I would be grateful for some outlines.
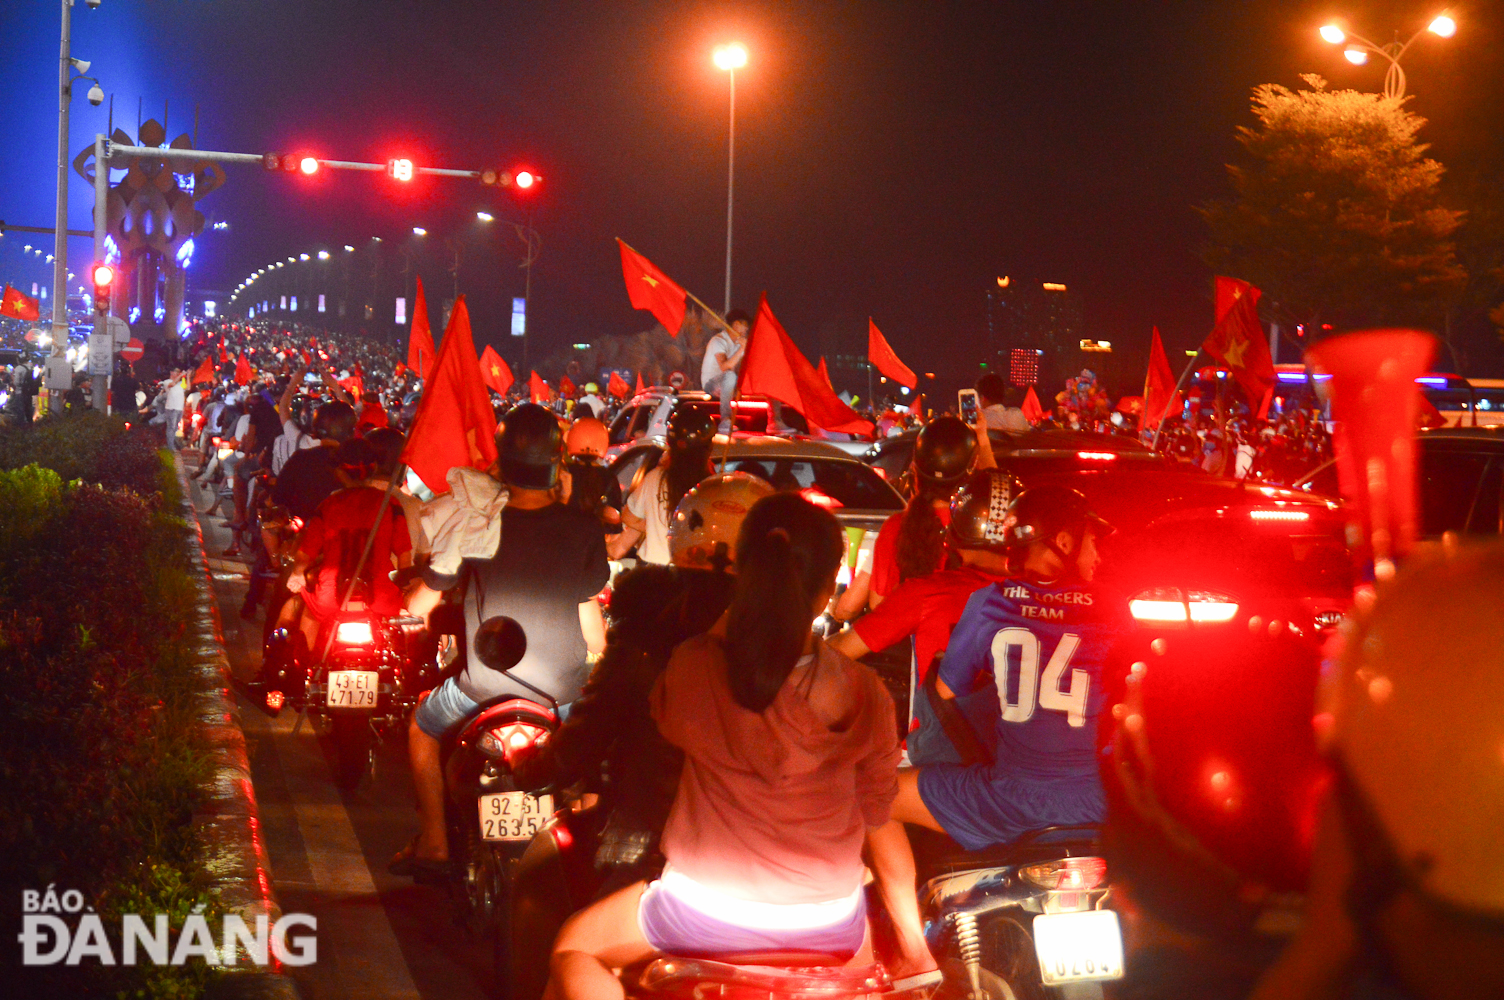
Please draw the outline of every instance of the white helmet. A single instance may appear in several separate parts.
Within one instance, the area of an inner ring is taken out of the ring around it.
[[[684,568],[725,569],[733,558],[741,523],[755,502],[777,491],[764,480],[743,471],[712,475],[700,482],[683,497],[670,519],[668,541],[673,564]]]
[[[1352,787],[1384,835],[1407,878],[1429,896],[1465,910],[1504,916],[1504,851],[1500,850],[1504,819],[1504,600],[1504,544],[1469,546],[1442,559],[1422,563],[1419,556],[1387,586],[1348,642],[1341,672],[1334,686],[1332,749]]]

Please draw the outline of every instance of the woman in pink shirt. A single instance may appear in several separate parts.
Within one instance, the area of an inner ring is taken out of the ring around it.
[[[898,934],[900,952],[889,972],[897,979],[936,968],[924,943],[916,899],[914,862],[902,825],[890,818],[898,757],[893,701],[875,674],[812,637],[811,620],[830,602],[845,543],[836,518],[793,493],[759,500],[742,524],[737,546],[737,590],[730,607],[711,632],[679,645],[653,693],[652,712],[663,736],[685,752],[684,771],[661,844],[667,863],[662,878],[616,892],[570,918],[555,941],[548,997],[597,1000],[625,995],[612,970],[641,963],[659,954],[714,956],[774,951],[827,952],[835,965],[861,950],[866,932],[863,848]]]

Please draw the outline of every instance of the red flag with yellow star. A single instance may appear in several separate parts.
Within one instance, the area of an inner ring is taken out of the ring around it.
[[[481,375],[464,296],[460,296],[455,303],[437,356],[432,364],[401,460],[414,471],[428,488],[437,493],[448,492],[447,473],[452,468],[462,466],[484,471],[497,460],[495,415]]]
[[[39,300],[26,295],[7,283],[4,287],[3,298],[0,298],[0,314],[25,321],[39,321],[40,313],[40,304]]]
[[[499,395],[505,396],[515,381],[513,374],[504,359],[488,344],[481,354],[479,363],[483,382]]]
[[[1258,318],[1257,303],[1261,295],[1260,290],[1248,283],[1232,278],[1216,276],[1216,324],[1201,348],[1219,363],[1227,366],[1247,397],[1251,406],[1257,406],[1269,388],[1276,383],[1276,375],[1263,329]]]
[[[552,401],[554,395],[546,383],[535,370],[530,373],[529,384],[529,394],[531,402],[538,403],[547,403]]]
[[[610,395],[619,399],[624,399],[631,393],[631,388],[617,371],[612,371],[609,376],[607,390]]]
[[[685,313],[686,290],[670,279],[650,261],[618,239],[626,288],[633,308],[650,311],[672,336],[676,337],[683,323]]]

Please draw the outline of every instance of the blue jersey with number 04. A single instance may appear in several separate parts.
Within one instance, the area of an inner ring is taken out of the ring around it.
[[[996,725],[997,745],[993,774],[1023,781],[1095,776],[1096,721],[1104,699],[1102,671],[1110,648],[1129,626],[1126,603],[1091,584],[1038,583],[1009,578],[973,593],[953,633],[940,668],[940,677],[958,697],[995,683],[1001,712]]]

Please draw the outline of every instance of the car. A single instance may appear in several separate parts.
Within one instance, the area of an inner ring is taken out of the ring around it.
[[[989,437],[998,467],[1013,473],[1027,484],[1032,473],[1051,471],[1100,471],[1107,468],[1127,465],[1183,470],[1189,467],[1130,438],[1115,435],[1059,430],[1037,430],[1021,435],[1012,435],[999,430],[989,430]],[[875,442],[861,458],[902,491],[908,493],[907,478],[918,430],[912,430]]]
[[[667,430],[669,418],[678,408],[700,409],[718,421],[720,406],[718,399],[705,392],[697,390],[676,390],[670,387],[655,387],[635,396],[626,403],[613,419],[608,430],[608,461],[634,445],[645,442],[662,443]],[[734,434],[771,435],[775,430],[771,407],[766,400],[735,400],[733,404]],[[800,436],[809,434],[809,429],[802,416],[786,406],[783,410],[784,422]]]
[[[1504,534],[1504,433],[1504,426],[1438,427],[1417,432],[1417,471],[1421,538],[1431,540],[1451,531],[1462,535],[1493,536]],[[1335,460],[1316,468],[1294,485],[1298,491],[1334,499],[1341,496]]]

